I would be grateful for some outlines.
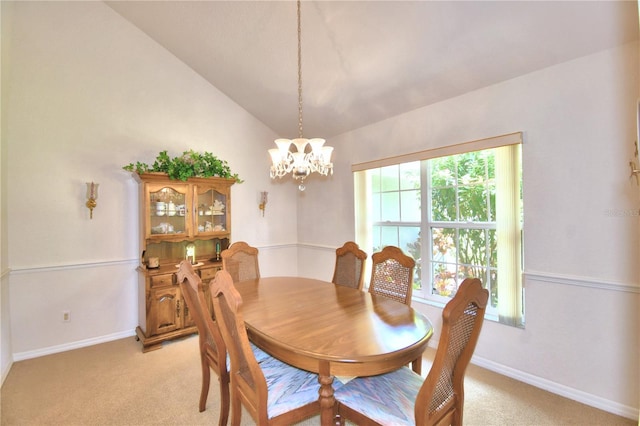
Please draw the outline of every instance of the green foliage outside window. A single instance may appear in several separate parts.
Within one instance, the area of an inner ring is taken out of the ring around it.
[[[431,293],[453,297],[459,283],[466,277],[479,277],[491,291],[493,306],[497,305],[497,242],[495,228],[496,216],[495,157],[492,150],[485,150],[427,160],[431,216],[430,238],[432,251],[428,264],[432,268],[429,272]],[[374,204],[374,252],[387,245],[396,245],[417,261],[414,273],[414,289],[421,289],[423,284],[422,255],[422,232],[414,232],[420,227],[419,223],[428,219],[420,209],[421,202],[420,177],[420,161],[379,168],[372,176],[372,184]]]
[[[515,143],[488,149],[370,169],[356,175],[355,183],[365,191],[367,208],[357,214],[358,226],[368,225],[369,234],[361,237],[363,241],[372,246],[374,253],[387,245],[395,245],[415,259],[414,282],[414,294],[438,302],[444,302],[455,295],[459,285],[467,277],[479,278],[490,293],[490,315],[523,324],[523,294],[521,289],[522,253],[522,223],[523,217],[521,155],[520,146]],[[355,200],[362,201],[360,189]],[[498,252],[500,252],[500,268],[498,268]],[[499,277],[501,291],[499,307]]]
[[[477,221],[482,222],[495,221],[495,159],[491,151],[478,151],[474,152],[430,160],[432,199],[432,212],[434,221]]]
[[[487,284],[492,293],[492,301],[497,302],[497,286],[490,283],[496,279],[497,258],[496,254],[497,242],[495,230],[484,227],[476,228],[473,224],[495,222],[495,199],[496,195],[495,178],[495,158],[492,151],[486,150],[435,159],[429,161],[430,170],[432,222],[444,222],[441,227],[431,227],[433,250],[433,292],[445,296],[452,296],[459,283],[466,277],[477,277]],[[447,227],[445,222],[456,223],[469,223],[469,227]],[[486,275],[488,267],[490,274]]]

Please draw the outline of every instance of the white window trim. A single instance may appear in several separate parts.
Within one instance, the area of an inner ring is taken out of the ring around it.
[[[366,177],[366,173],[357,173],[372,169],[414,161],[421,161],[439,157],[461,154],[469,152],[515,145],[520,146],[523,142],[522,131],[508,134],[431,149],[352,165],[352,170],[354,174],[354,183],[356,222],[356,240],[363,247],[371,247],[371,236],[369,232],[370,218],[358,216],[358,212],[369,212],[371,207],[367,194],[371,192]],[[517,238],[518,244],[510,247],[509,253],[503,254],[499,263],[509,263],[511,266],[506,274],[510,278],[499,280],[500,299],[508,298],[509,303],[498,303],[498,318],[493,314],[490,319],[499,319],[499,321],[510,325],[521,326],[524,320],[520,313],[522,313],[522,272],[520,260],[521,239]],[[450,299],[423,295],[422,301],[439,306]],[[507,229],[509,233],[521,232],[520,227],[513,223],[498,225],[498,229]],[[517,150],[498,150],[504,152],[508,155],[513,155]],[[500,282],[504,285],[510,281],[516,285],[508,285],[503,292]],[[515,207],[514,200],[505,200],[508,206]],[[501,268],[500,278],[506,273]],[[510,185],[514,183],[503,182],[503,185]],[[423,196],[423,204],[428,201]],[[423,243],[423,251],[428,246]],[[513,261],[517,258],[518,262]]]

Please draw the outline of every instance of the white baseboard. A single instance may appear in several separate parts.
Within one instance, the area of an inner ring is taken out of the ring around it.
[[[638,419],[640,412],[638,408],[631,407],[550,381],[480,357],[473,356],[470,363],[486,369],[547,391],[585,404],[633,420]],[[27,351],[13,354],[13,361],[19,361],[85,347],[120,339],[135,336],[135,331],[131,330],[98,337],[40,349],[32,351]],[[12,361],[2,373],[2,383],[11,369]],[[432,341],[428,343],[430,347],[437,348],[437,342]]]
[[[473,364],[486,369],[547,391],[608,412],[637,421],[640,412],[638,408],[628,406],[597,396],[575,389],[565,386],[555,382],[508,367],[480,357],[473,356],[471,362]]]
[[[9,362],[5,365],[7,366],[2,366],[2,376],[0,384],[0,386],[3,385],[6,378],[13,364],[13,360],[9,360]]]
[[[478,356],[473,355],[471,361],[471,363],[477,366],[544,390],[610,413],[634,420],[638,420],[640,413],[640,409],[628,406],[600,397],[533,375],[512,368]],[[436,351],[439,342],[431,339],[428,346]]]
[[[135,330],[128,330],[126,331],[118,332],[103,336],[63,344],[39,349],[35,350],[16,353],[13,354],[13,360],[14,362],[43,356],[67,351],[77,349],[111,341],[129,337],[135,336]]]

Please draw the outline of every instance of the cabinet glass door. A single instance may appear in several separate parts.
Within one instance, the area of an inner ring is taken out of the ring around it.
[[[228,232],[227,225],[227,198],[226,194],[219,191],[212,187],[208,187],[196,186],[196,204],[195,231],[197,234],[210,233],[224,233]]]
[[[149,207],[148,216],[149,224],[149,228],[151,236],[178,236],[187,232],[188,202],[186,194],[187,190],[187,186],[181,187],[155,186],[150,186],[147,196],[149,197],[148,203]]]

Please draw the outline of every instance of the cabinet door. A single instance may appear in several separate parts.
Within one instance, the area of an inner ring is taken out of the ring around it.
[[[230,225],[228,220],[230,216],[229,207],[229,186],[224,186],[194,185],[194,202],[195,206],[194,221],[194,234],[199,235],[210,235],[212,236],[228,234]]]
[[[157,289],[153,289],[149,291],[149,299],[147,302],[147,310],[149,335],[156,335],[176,330],[182,328],[182,319],[184,303],[182,300],[179,288],[175,286]]]
[[[173,237],[188,236],[190,232],[191,215],[189,207],[191,204],[191,196],[188,184],[170,183],[154,183],[145,185],[144,202],[145,239],[164,239],[168,237]]]

